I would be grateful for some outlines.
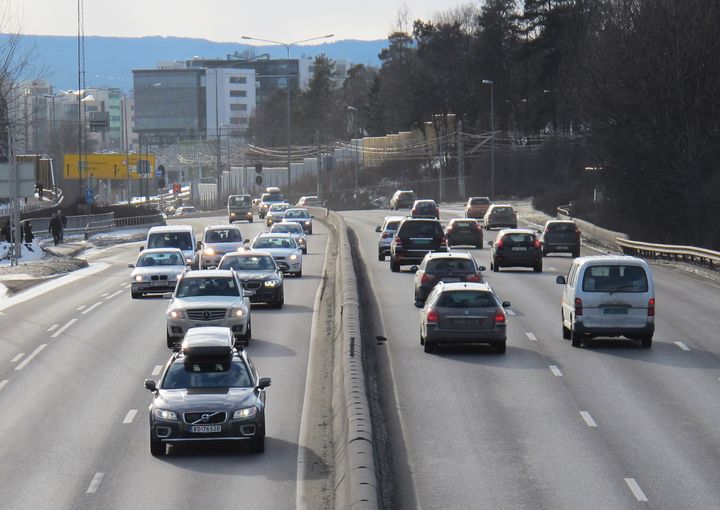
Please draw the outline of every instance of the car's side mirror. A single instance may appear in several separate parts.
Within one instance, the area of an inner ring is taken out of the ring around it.
[[[261,377],[258,382],[257,387],[257,388],[262,389],[266,388],[270,386],[271,386],[271,378],[267,377]]]
[[[418,266],[414,265],[413,265],[410,267],[410,271],[414,273],[418,271]]]
[[[250,239],[244,239],[244,244],[248,244],[250,243]]]
[[[380,233],[381,231],[381,226],[376,226],[375,231],[376,233]]]
[[[144,250],[144,246],[140,246],[139,249],[140,253],[141,252]]]
[[[157,391],[157,384],[155,380],[151,379],[145,379],[144,384],[145,388],[150,391],[154,392]]]
[[[171,292],[166,292],[168,293],[163,293],[162,297],[164,298],[162,299],[172,299],[173,297],[173,293]]]
[[[511,307],[511,303],[508,301],[503,301],[502,303],[502,307],[504,308],[508,308]]]
[[[485,271],[486,271],[486,267],[482,265],[478,265],[477,267],[478,271],[482,272]]]
[[[416,308],[423,308],[423,306],[424,306],[422,302],[418,300],[416,300],[414,304]]]
[[[562,275],[558,275],[556,278],[556,283],[559,284],[566,284],[566,280],[564,276]]]
[[[128,268],[133,268],[136,266],[133,264],[128,264]]]
[[[197,241],[196,246],[196,250],[201,250],[203,245],[202,241]]]

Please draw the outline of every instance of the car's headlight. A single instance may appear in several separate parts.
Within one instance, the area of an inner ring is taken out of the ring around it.
[[[204,254],[207,255],[211,256],[215,254],[215,252],[213,248],[212,248],[209,247],[204,250]]]
[[[144,279],[145,278],[141,275],[136,275],[134,278],[135,281],[138,282],[142,282]]]
[[[235,411],[233,415],[233,419],[242,419],[254,417],[257,413],[257,409],[254,407],[247,408],[241,409]]]
[[[185,314],[184,310],[179,308],[177,309],[173,309],[168,312],[168,317],[174,319],[184,318]]]
[[[177,416],[175,412],[167,410],[156,408],[154,412],[155,417],[164,420],[173,421],[177,421]]]
[[[191,258],[186,258],[186,262],[187,264],[191,264],[193,263],[193,259]]]
[[[234,217],[235,215],[235,213],[233,212],[229,214],[231,215],[229,216]]]
[[[309,221],[305,221],[305,225],[308,226],[312,225],[311,224],[311,221],[307,220]]]
[[[298,255],[297,254],[293,254],[288,257],[289,260],[293,261],[298,259]]]
[[[231,318],[240,318],[244,317],[246,311],[242,308],[235,308],[233,309],[232,309],[230,314]]]
[[[264,286],[266,287],[273,288],[277,287],[280,283],[280,281],[278,280],[268,280],[264,282]]]
[[[305,244],[306,242],[307,241],[303,238],[298,238],[297,241],[299,244]]]

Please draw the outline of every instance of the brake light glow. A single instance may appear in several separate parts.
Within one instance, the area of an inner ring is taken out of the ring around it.
[[[447,236],[445,235],[444,234],[441,240],[441,246],[447,246]]]
[[[648,309],[647,314],[650,318],[655,316],[655,298],[650,298],[648,304]]]
[[[499,249],[503,247],[503,240],[501,239],[496,243],[496,247]]]
[[[431,276],[426,273],[424,273],[421,278],[421,283],[424,284],[428,283],[435,278]]]
[[[503,310],[499,309],[498,309],[495,314],[494,320],[496,325],[502,325],[506,324],[506,316]]]
[[[582,299],[576,296],[575,301],[575,315],[578,316],[582,316],[583,311],[582,308]]]
[[[439,317],[436,309],[432,308],[430,309],[429,309],[427,313],[426,318],[427,323],[432,323],[437,324],[439,319]]]
[[[533,243],[533,246],[536,248],[540,248],[541,246],[540,241],[537,239],[535,239]]]
[[[466,279],[467,281],[472,282],[480,282],[481,280],[480,276],[476,274],[471,274],[466,277]]]
[[[388,232],[383,232],[382,234],[382,238],[385,239],[390,236],[389,235]]]
[[[397,235],[394,239],[394,242],[395,246],[402,246],[402,241],[400,237],[398,236]]]
[[[412,209],[411,214],[413,214],[413,215],[417,213],[417,209]]]
[[[448,231],[446,232],[450,232],[454,229],[453,228],[452,226],[447,226],[446,230]]]

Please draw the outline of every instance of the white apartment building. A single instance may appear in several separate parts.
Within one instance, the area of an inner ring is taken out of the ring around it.
[[[205,79],[207,131],[208,137],[212,137],[219,131],[220,135],[229,134],[234,137],[242,134],[249,128],[249,120],[256,108],[256,84],[255,73],[254,69],[222,68],[205,68]]]

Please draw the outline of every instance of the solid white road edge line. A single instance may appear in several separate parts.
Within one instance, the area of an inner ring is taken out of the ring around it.
[[[19,365],[15,367],[15,370],[21,370],[38,354],[48,345],[46,344],[42,344],[39,346],[24,360]]]
[[[14,363],[15,363],[19,361],[25,354],[26,353],[19,353],[9,362]]]
[[[676,346],[685,351],[689,351],[692,350],[683,343],[684,342],[677,341],[675,342],[674,342]]]
[[[101,472],[97,472],[94,476],[86,492],[86,494],[92,494],[96,493],[102,480],[105,474]]]
[[[56,329],[59,325],[60,324],[53,324],[53,325],[49,327],[46,331],[49,332],[51,332]]]
[[[51,336],[51,338],[55,338],[62,334],[64,331],[77,321],[77,318],[73,318],[64,325],[54,333]]]
[[[88,313],[103,303],[101,302],[97,302],[84,310],[80,313],[83,314],[83,315]]]
[[[6,386],[9,381],[10,380],[3,380],[1,381],[0,382],[0,390],[1,390]]]
[[[111,294],[104,299],[108,300],[122,293],[124,291],[120,290],[112,294]]]
[[[529,340],[533,341],[537,341],[537,337],[531,332],[527,332],[525,333]]]
[[[583,419],[588,427],[597,427],[596,423],[592,417],[589,412],[584,411],[580,411],[580,414]]]
[[[558,367],[554,365],[550,365],[549,367],[553,374],[558,377],[562,377],[563,375],[561,371]]]
[[[91,263],[88,267],[78,270],[49,282],[37,285],[29,289],[11,297],[0,301],[0,310],[4,310],[13,306],[30,300],[63,286],[104,270],[109,267],[109,264],[103,262]]]
[[[138,411],[137,409],[130,409],[127,414],[123,420],[123,424],[128,424],[132,423]]]
[[[640,502],[647,502],[648,500],[646,496],[634,478],[625,478],[624,480],[632,492],[636,499]]]
[[[156,365],[153,369],[151,373],[152,376],[156,376],[159,375],[162,369],[162,365]]]

